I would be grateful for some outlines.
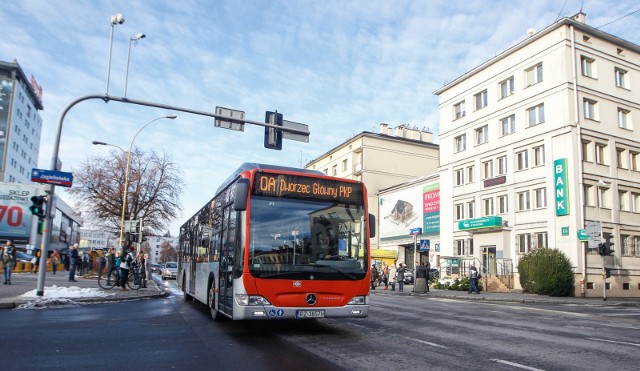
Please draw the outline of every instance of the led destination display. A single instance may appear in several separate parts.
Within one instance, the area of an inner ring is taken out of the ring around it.
[[[291,175],[263,173],[256,173],[252,190],[253,195],[273,197],[282,197],[300,199],[310,199],[354,204],[361,204],[363,201],[363,196],[362,185],[334,180],[323,179]]]

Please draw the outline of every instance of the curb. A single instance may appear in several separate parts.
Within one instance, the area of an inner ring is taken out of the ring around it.
[[[62,299],[66,299],[78,303],[102,303],[127,301],[162,298],[168,294],[168,291],[159,289],[157,293],[131,296],[113,297],[90,297],[73,299],[75,298],[59,298]],[[0,309],[14,309],[33,300],[25,299],[18,297],[10,298],[4,301],[0,301]]]

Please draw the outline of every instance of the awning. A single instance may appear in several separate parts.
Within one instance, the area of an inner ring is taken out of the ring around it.
[[[371,258],[382,259],[396,259],[398,254],[397,250],[376,249],[372,249],[370,253],[371,253]]]

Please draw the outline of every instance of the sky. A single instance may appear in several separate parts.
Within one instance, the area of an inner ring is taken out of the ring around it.
[[[279,111],[286,120],[307,124],[311,133],[309,143],[284,140],[282,151],[263,149],[264,127],[247,124],[243,133],[215,127],[213,118],[112,101],[88,100],[75,105],[65,116],[59,150],[63,171],[72,172],[93,156],[107,155],[115,148],[91,145],[95,139],[128,149],[138,131],[150,121],[168,114],[178,114],[176,120],[160,119],[143,129],[132,144],[141,150],[168,154],[181,171],[185,184],[181,216],[170,223],[170,235],[177,236],[181,225],[212,198],[219,185],[244,161],[300,167],[363,131],[378,132],[381,122],[393,127],[405,124],[428,129],[437,137],[439,130],[437,89],[524,39],[529,29],[541,30],[563,17],[570,17],[581,10],[587,14],[587,24],[631,42],[640,45],[640,6],[636,0],[463,0],[422,0],[418,1],[386,0],[320,1],[302,0],[204,0],[106,1],[84,0],[5,0],[0,12],[3,35],[0,39],[0,61],[17,61],[27,76],[33,75],[43,90],[43,127],[38,168],[50,170],[58,122],[64,109],[81,96],[107,94],[107,76],[110,96],[123,97],[126,83],[128,98],[213,113],[216,106],[244,111],[246,119],[263,123],[266,111]],[[76,202],[59,186],[55,191],[71,206]],[[125,23],[111,27],[111,15],[124,14]],[[146,34],[144,40],[129,42],[136,33]]]

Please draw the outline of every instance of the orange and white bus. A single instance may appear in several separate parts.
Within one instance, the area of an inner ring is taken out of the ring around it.
[[[177,276],[178,284],[187,300],[195,299],[207,305],[214,320],[224,316],[234,320],[342,317],[367,317],[369,310],[369,261],[370,238],[376,233],[374,216],[368,213],[366,188],[362,182],[331,177],[316,171],[249,163],[245,163],[220,186],[214,197],[181,227]]]

